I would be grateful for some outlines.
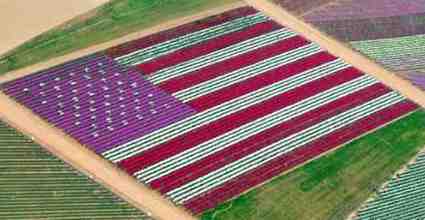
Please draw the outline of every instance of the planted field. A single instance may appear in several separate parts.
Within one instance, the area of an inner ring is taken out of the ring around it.
[[[316,26],[321,30],[341,40],[349,42],[353,48],[380,63],[386,67],[401,74],[418,86],[423,87],[420,79],[418,79],[425,68],[424,59],[424,49],[425,43],[424,39],[425,27],[424,21],[425,17],[425,0],[406,1],[388,0],[370,1],[366,0],[352,1],[342,0],[340,1],[333,1],[307,13],[303,17],[306,21],[310,22]],[[291,8],[283,3],[281,6],[287,9]]]
[[[359,0],[355,1],[347,0],[338,0],[333,2],[329,3],[329,6],[324,8],[320,10],[316,10],[310,13],[305,16],[306,19],[314,21],[337,20],[346,20],[365,19],[370,18],[391,17],[403,15],[415,14],[419,14],[425,12],[425,0],[413,0],[409,1],[389,0],[376,0],[372,2],[367,0]]]
[[[195,213],[199,213],[267,181],[285,171],[409,113],[417,109],[416,105],[377,81],[288,29],[279,25],[251,7],[244,7],[141,39],[0,85],[3,91],[92,150],[113,162],[142,182]]]
[[[309,11],[322,6],[328,3],[330,3],[334,1],[335,0],[314,0],[316,1],[304,0],[295,1],[289,0],[272,0],[276,3],[287,9],[292,13],[296,14],[296,15],[300,14],[301,15],[305,13],[308,13]]]
[[[134,219],[149,219],[143,213],[117,198],[109,191],[68,166],[58,159],[45,152],[42,148],[16,131],[8,127],[4,124],[0,122],[0,219],[5,219],[9,220],[18,219],[94,219],[121,219],[125,220]]]
[[[415,35],[403,37],[382,39],[376,40],[369,40],[363,41],[351,42],[351,45],[358,50],[371,58],[379,62],[385,66],[395,71],[413,72],[416,70],[425,68],[425,35]]]
[[[425,218],[425,184],[424,180],[425,170],[425,154],[419,154],[419,155],[414,163],[408,165],[407,170],[406,170],[392,178],[386,186],[379,191],[374,199],[366,203],[362,209],[358,211],[354,219],[402,219],[410,220],[411,219],[421,219]]]
[[[338,0],[332,2],[325,6],[312,11],[304,16],[305,20],[312,23],[325,32],[341,40],[348,41],[355,41],[397,37],[421,34],[425,34],[425,26],[424,22],[425,14],[425,0],[402,1],[396,0],[378,0],[376,1],[362,0],[353,1],[349,0]]]

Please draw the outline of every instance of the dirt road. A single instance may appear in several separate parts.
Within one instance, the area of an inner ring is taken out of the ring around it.
[[[47,0],[0,0],[0,26],[2,27],[0,33],[0,55],[14,48],[36,36],[52,28],[65,22],[78,15],[86,12],[108,1],[109,0],[75,0],[69,1]]]
[[[381,82],[399,92],[404,96],[410,99],[425,108],[425,92],[414,86],[408,81],[398,76],[394,73],[385,69],[371,60],[334,39],[321,32],[312,26],[304,22],[280,7],[267,0],[244,0],[249,4],[265,13],[281,24],[294,30],[304,36],[308,39],[319,44],[321,46],[329,51],[330,53],[343,59],[348,63],[356,67],[364,72],[373,76],[380,80]]]

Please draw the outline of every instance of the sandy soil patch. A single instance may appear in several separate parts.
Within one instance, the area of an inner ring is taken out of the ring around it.
[[[0,25],[2,28],[0,32],[0,55],[14,48],[36,36],[71,19],[76,16],[86,12],[108,1],[109,0],[75,0],[69,1],[47,0],[0,0]]]

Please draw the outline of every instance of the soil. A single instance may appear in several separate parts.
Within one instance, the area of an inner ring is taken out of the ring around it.
[[[2,28],[0,36],[0,54],[3,54],[36,36],[77,16],[95,8],[100,5],[108,1],[109,0],[76,0],[68,1],[46,0],[28,1],[30,0],[0,0],[0,25]]]

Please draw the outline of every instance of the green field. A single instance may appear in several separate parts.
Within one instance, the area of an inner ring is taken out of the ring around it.
[[[350,143],[334,152],[311,162],[304,166],[286,175],[281,176],[268,183],[201,215],[203,220],[259,220],[278,220],[282,219],[289,220],[298,220],[302,219],[311,220],[344,219],[350,213],[357,208],[374,192],[399,169],[416,155],[425,144],[425,111],[419,110],[410,115],[387,126]]]
[[[0,74],[53,58],[62,55],[96,44],[105,42],[130,33],[154,26],[162,22],[216,7],[235,2],[239,2],[240,0],[145,0],[112,0],[110,2],[87,14],[74,19],[66,24],[47,32],[20,46],[14,50],[0,57]]]
[[[23,219],[27,220],[32,219],[46,219],[50,220],[59,219],[100,219],[104,220],[111,219],[121,220],[142,219],[147,219],[144,214],[135,208],[130,206],[125,202],[117,198],[108,190],[71,168],[55,157],[45,152],[42,148],[19,133],[9,128],[0,121],[0,219],[4,220]]]

